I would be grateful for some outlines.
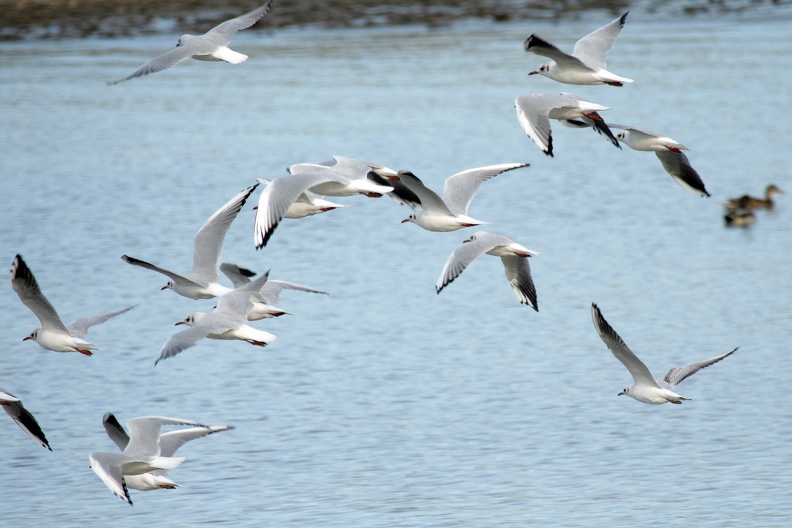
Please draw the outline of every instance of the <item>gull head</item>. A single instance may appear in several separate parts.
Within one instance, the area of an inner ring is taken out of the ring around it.
[[[175,291],[175,285],[174,281],[170,280],[171,281],[168,281],[166,285],[161,288],[161,292],[163,290],[170,289],[174,289]]]
[[[528,73],[530,74],[527,75],[533,75],[538,74],[542,75],[546,75],[550,72],[552,62],[548,62],[536,70]]]
[[[412,213],[405,219],[400,222],[402,223],[413,222],[415,223],[417,218],[417,214],[416,213]]]
[[[198,323],[208,315],[202,312],[194,312],[187,317],[183,320],[176,323],[175,322],[175,326],[182,325],[193,326]]]
[[[630,387],[626,387],[628,388],[623,389],[623,391],[617,394],[617,396],[626,395],[630,392]]]
[[[32,340],[37,341],[39,334],[41,330],[42,329],[38,328],[35,330],[29,335],[23,339],[23,341]]]

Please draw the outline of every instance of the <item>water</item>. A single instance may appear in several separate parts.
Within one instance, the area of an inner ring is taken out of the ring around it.
[[[7,285],[0,303],[4,323],[1,386],[21,397],[43,426],[54,452],[39,448],[8,420],[1,420],[3,526],[543,526],[552,525],[787,526],[792,518],[788,347],[792,333],[792,285],[788,276],[792,210],[788,195],[746,231],[723,228],[721,201],[775,183],[790,192],[784,87],[792,83],[789,20],[652,20],[634,11],[609,60],[612,71],[637,80],[626,88],[566,86],[525,74],[543,61],[522,51],[521,42],[534,31],[565,47],[607,19],[531,24],[468,23],[433,31],[416,28],[345,31],[291,30],[272,34],[240,33],[234,44],[252,58],[242,66],[192,62],[114,87],[104,86],[173,44],[167,37],[4,44],[0,47],[3,205],[0,253],[9,266],[17,251],[25,257],[46,294],[67,321],[139,303],[137,309],[90,331],[90,340],[103,348],[93,358],[48,352],[22,340],[38,323]],[[286,292],[280,304],[296,315],[257,324],[280,337],[267,349],[209,340],[153,368],[153,360],[178,321],[196,309],[214,306],[159,291],[166,278],[121,262],[124,253],[185,273],[191,263],[193,234],[211,213],[257,177],[278,177],[291,162],[324,160],[336,153],[413,171],[438,191],[444,178],[466,168],[518,160],[533,164],[485,183],[472,205],[470,214],[542,255],[531,260],[541,312],[518,304],[495,258],[481,257],[438,297],[432,288],[445,258],[470,232],[430,233],[400,222],[410,211],[388,199],[339,199],[350,206],[312,219],[284,222],[262,253],[252,248],[252,203],[239,217],[227,236],[223,259],[329,291],[330,297]],[[123,420],[151,413],[237,427],[184,447],[188,461],[170,475],[187,488],[149,493],[132,491],[133,508],[114,497],[87,466],[90,451],[115,449],[100,425],[106,410]],[[517,95],[563,89],[612,107],[606,119],[662,132],[693,148],[689,156],[714,196],[700,200],[675,185],[652,153],[617,150],[591,132],[555,126],[555,159],[547,158],[522,134],[512,104]],[[741,346],[735,355],[686,381],[678,392],[693,399],[681,406],[652,406],[616,396],[631,378],[600,341],[589,318],[592,301],[655,374]]]

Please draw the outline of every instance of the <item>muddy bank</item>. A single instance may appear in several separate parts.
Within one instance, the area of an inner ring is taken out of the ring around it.
[[[328,28],[381,26],[407,24],[446,25],[463,18],[479,18],[500,21],[523,19],[549,19],[573,16],[590,9],[604,9],[615,16],[638,4],[646,11],[673,9],[677,14],[732,11],[760,4],[769,5],[788,4],[787,0],[648,0],[645,6],[640,2],[625,0],[406,0],[390,3],[386,0],[276,0],[270,13],[250,30],[264,30],[293,25],[314,25]],[[152,0],[0,0],[2,15],[0,26],[0,40],[128,36],[167,32],[186,33],[201,33],[220,22],[248,11],[263,3],[256,0]]]

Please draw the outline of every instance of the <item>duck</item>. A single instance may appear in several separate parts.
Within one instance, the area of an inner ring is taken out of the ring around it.
[[[728,209],[724,217],[725,225],[728,227],[746,227],[756,222],[756,216],[752,209],[748,205],[748,203],[752,198],[746,195],[737,200],[733,209]]]
[[[747,195],[744,195],[738,198],[733,198],[729,200],[724,204],[727,210],[732,211],[740,208],[757,209],[773,209],[774,206],[773,195],[778,194],[785,194],[776,184],[771,184],[766,187],[765,194],[765,199],[758,198]]]

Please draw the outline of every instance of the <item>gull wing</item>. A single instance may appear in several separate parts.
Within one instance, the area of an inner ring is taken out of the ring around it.
[[[240,192],[214,213],[200,228],[194,238],[194,255],[190,278],[197,281],[205,281],[206,283],[217,282],[218,278],[217,268],[220,262],[220,257],[225,237],[232,223],[236,218],[250,195],[260,183],[256,183]]]
[[[515,99],[515,105],[518,121],[521,126],[530,139],[535,142],[546,155],[553,157],[553,153],[552,132],[549,117],[549,112],[555,105],[546,98],[535,95],[531,96],[520,96]]]
[[[592,302],[592,317],[595,328],[603,341],[614,355],[628,370],[631,374],[636,385],[658,386],[645,364],[640,361],[611,326],[605,320],[596,304]]]
[[[213,313],[208,316],[195,325],[174,334],[168,339],[162,347],[155,361],[155,365],[164,359],[172,357],[197,344],[201,339],[205,338],[210,334],[220,334],[224,332],[238,327],[239,325],[229,321],[225,318],[219,318]]]
[[[129,436],[113,414],[108,412],[103,417],[103,426],[108,436],[117,446],[121,451],[125,450],[130,440]]]
[[[229,280],[231,281],[235,288],[239,287],[250,282],[251,278],[257,274],[251,270],[244,268],[232,263],[222,263],[220,266],[220,271],[224,273]]]
[[[398,175],[401,182],[404,186],[418,198],[423,209],[433,209],[448,214],[453,214],[447,205],[439,195],[424,185],[422,181],[410,171],[399,171]]]
[[[606,65],[604,58],[606,54],[610,51],[617,37],[624,26],[629,11],[613,21],[578,40],[574,47],[572,55],[589,67],[596,70],[604,69]]]
[[[113,81],[109,81],[105,84],[109,86],[118,84],[122,82],[146,75],[164,70],[174,66],[193,56],[196,51],[193,47],[180,45],[158,56],[151,59],[142,65],[134,72],[130,76]]]
[[[168,457],[172,457],[179,448],[189,441],[222,431],[235,429],[233,426],[219,425],[221,426],[203,426],[177,430],[168,432],[160,435],[159,440],[161,456]]]
[[[586,70],[590,70],[582,61],[576,57],[568,54],[534,34],[528,37],[524,43],[524,47],[525,51],[530,52],[549,58],[554,61],[560,66],[567,68],[577,68]]]
[[[156,266],[145,261],[131,257],[127,255],[122,255],[121,259],[130,264],[157,272],[166,276],[173,280],[175,283],[195,287],[203,287],[207,284],[200,284],[183,276],[162,268]]]
[[[446,261],[436,283],[436,290],[438,294],[449,284],[455,280],[466,268],[473,260],[497,246],[503,244],[502,238],[508,240],[506,243],[512,243],[505,237],[480,231],[474,234],[475,238],[471,237],[470,241],[464,243],[453,251]]]
[[[231,39],[238,31],[249,28],[262,18],[268,12],[273,1],[271,0],[265,4],[247,13],[221,23],[207,32],[206,35],[216,38],[223,38],[223,45],[227,45]]]
[[[161,427],[163,425],[178,425],[203,426],[195,421],[157,416],[145,416],[132,419],[126,422],[129,430],[129,442],[123,452],[126,455],[142,457],[149,457],[170,456],[168,455],[161,455],[161,451],[159,442]]]
[[[0,405],[19,427],[27,433],[33,439],[47,449],[52,450],[42,430],[33,415],[25,408],[20,400],[14,396],[0,389]]]
[[[482,183],[505,172],[528,166],[528,163],[506,163],[486,166],[464,170],[446,179],[442,199],[451,211],[456,214],[467,215],[468,207]]]
[[[85,337],[89,328],[96,325],[103,323],[114,317],[133,309],[137,305],[133,305],[124,309],[106,314],[92,317],[78,319],[67,326],[70,335],[81,338]]]
[[[327,292],[298,284],[284,281],[270,280],[262,287],[259,293],[259,297],[267,304],[278,304],[279,300],[280,294],[284,289],[289,290],[294,290],[325,295],[329,295]]]
[[[670,369],[666,375],[661,380],[657,380],[658,384],[662,387],[670,389],[674,388],[686,379],[701,370],[720,361],[734,353],[739,347],[736,348],[724,354],[702,361]]]
[[[667,173],[681,186],[687,191],[700,197],[710,197],[710,193],[706,190],[705,185],[697,172],[691,165],[686,155],[682,152],[675,152],[669,150],[655,151],[655,153],[660,160]]]
[[[12,264],[10,273],[12,286],[21,300],[36,316],[44,329],[68,333],[68,330],[51,304],[42,292],[33,274],[26,264],[21,255],[17,254]]]
[[[534,283],[532,279],[529,262],[529,257],[509,256],[502,256],[501,259],[505,269],[505,275],[521,304],[526,304],[530,306],[538,312],[538,308],[537,295]]]

